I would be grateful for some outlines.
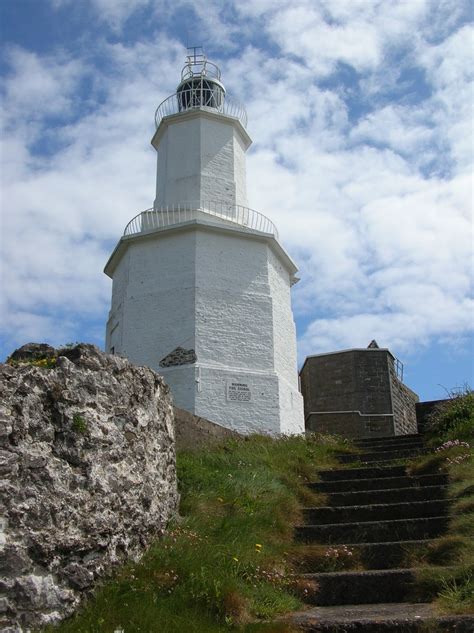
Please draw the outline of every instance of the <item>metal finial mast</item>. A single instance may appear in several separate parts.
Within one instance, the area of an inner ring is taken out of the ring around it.
[[[203,51],[203,47],[201,46],[188,46],[187,49],[188,51],[192,51],[192,54],[188,54],[187,58],[189,63],[196,64],[198,60],[198,59],[202,59],[204,56]]]

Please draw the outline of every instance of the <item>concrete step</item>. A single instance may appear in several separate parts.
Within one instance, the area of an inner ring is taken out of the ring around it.
[[[423,448],[409,448],[405,449],[400,449],[369,452],[349,454],[339,454],[335,456],[340,463],[349,463],[359,461],[364,463],[371,462],[404,459],[415,457],[427,453],[427,449]]]
[[[433,517],[448,514],[449,508],[449,501],[445,499],[379,504],[344,506],[335,507],[330,506],[302,509],[305,522],[311,524],[327,524],[392,520],[408,518]]]
[[[304,574],[300,577],[317,585],[317,590],[308,594],[306,601],[316,605],[323,606],[387,603],[409,601],[415,578],[414,569],[386,569],[385,570],[353,571],[325,573]],[[426,602],[431,599],[432,595],[421,596],[420,601]]]
[[[389,489],[392,488],[400,488],[447,485],[448,480],[447,475],[443,474],[429,474],[431,475],[402,476],[360,479],[349,479],[337,481],[316,482],[308,484],[312,489],[320,492],[331,493]]]
[[[425,548],[431,543],[431,539],[421,539],[419,540],[411,540],[393,541],[373,543],[352,543],[346,544],[348,548],[352,550],[356,559],[360,560],[366,569],[387,569],[403,567],[407,557],[412,553],[416,553]],[[312,571],[308,568],[307,571]]]
[[[411,435],[407,435],[386,437],[376,438],[368,438],[364,439],[354,440],[354,444],[357,446],[376,446],[382,444],[387,444],[387,445],[406,442],[419,441],[423,441],[423,436],[419,434],[415,434]]]
[[[440,616],[431,604],[421,603],[385,603],[373,605],[347,605],[328,607],[318,607],[292,614],[284,617],[284,621],[296,627],[297,630],[306,633],[427,633],[429,631],[440,633],[446,631],[453,633],[472,633],[474,629],[474,615],[450,615]]]
[[[388,467],[377,467],[349,468],[324,471],[320,471],[318,474],[322,481],[331,481],[355,479],[363,479],[389,477],[401,476],[405,475],[405,466],[401,465]]]
[[[446,530],[449,522],[449,515],[435,517],[363,522],[329,524],[315,525],[305,525],[295,527],[295,537],[298,541],[308,543],[338,544],[386,542],[396,540],[417,540],[436,537]]]
[[[361,445],[357,446],[360,452],[375,452],[397,450],[403,449],[420,448],[425,448],[426,445],[422,441],[418,440],[411,440],[411,441],[387,443],[382,444],[370,445]]]
[[[384,504],[389,500],[394,503],[400,502],[423,501],[446,498],[447,492],[447,487],[442,485],[434,485],[436,486],[408,487],[396,489],[385,489],[364,491],[333,493],[328,494],[328,504],[337,507],[342,506]]]
[[[398,466],[406,466],[406,460],[411,458],[397,458],[393,459],[377,459],[366,461],[361,461],[360,463],[356,460],[347,464],[349,469],[355,469],[365,467],[369,467],[386,468]]]

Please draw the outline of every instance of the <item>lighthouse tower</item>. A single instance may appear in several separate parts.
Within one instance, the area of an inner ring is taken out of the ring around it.
[[[176,92],[162,103],[155,112],[156,131],[151,142],[158,154],[156,196],[153,208],[140,213],[130,221],[105,267],[105,273],[113,279],[112,302],[107,326],[106,350],[158,371],[170,385],[176,406],[224,426],[245,433],[302,433],[304,429],[303,403],[298,388],[295,327],[290,302],[290,288],[296,281],[297,268],[280,243],[277,230],[269,219],[247,206],[245,154],[251,143],[246,127],[246,110],[226,94],[219,68],[195,50],[187,59]]]

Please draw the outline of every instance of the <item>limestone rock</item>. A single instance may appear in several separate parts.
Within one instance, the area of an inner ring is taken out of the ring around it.
[[[30,343],[11,355],[14,364],[0,364],[0,469],[1,475],[0,500],[4,510],[1,525],[0,585],[4,594],[0,601],[0,629],[15,631],[56,621],[70,614],[99,578],[109,573],[113,565],[129,558],[138,558],[149,541],[163,532],[178,503],[172,405],[168,388],[159,375],[149,369],[134,366],[124,359],[105,354],[94,346],[82,344],[60,351]],[[41,366],[41,359],[48,359],[47,364]]]

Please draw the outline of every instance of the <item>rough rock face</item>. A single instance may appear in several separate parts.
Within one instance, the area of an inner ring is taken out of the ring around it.
[[[109,573],[113,564],[130,557],[137,558],[147,543],[162,532],[171,516],[176,512],[178,499],[176,478],[172,404],[167,387],[160,376],[146,368],[133,366],[125,359],[105,354],[91,344],[43,353],[31,344],[14,356],[16,364],[0,365],[0,460],[3,542],[3,552],[0,564],[0,587],[6,596],[0,599],[0,629],[11,632],[56,621],[71,613],[98,577]]]

